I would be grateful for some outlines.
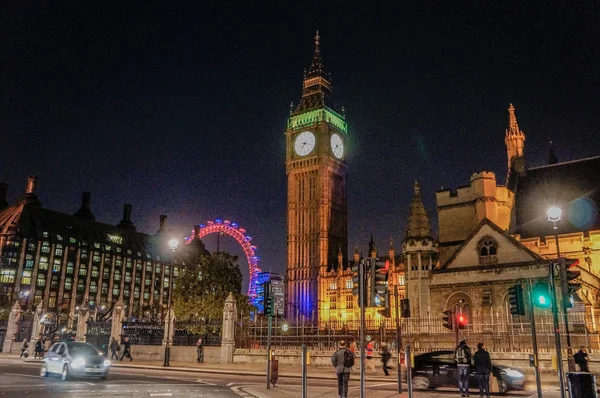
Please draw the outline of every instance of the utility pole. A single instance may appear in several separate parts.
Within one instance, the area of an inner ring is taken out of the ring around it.
[[[531,318],[532,337],[532,341],[534,353],[534,364],[536,379],[537,392],[538,398],[542,398],[541,376],[540,375],[539,362],[537,340],[537,336],[533,304],[534,300],[532,282],[529,278],[529,303]]]
[[[271,287],[270,280],[264,283],[265,307],[265,313],[267,313],[268,319],[268,325],[267,348],[267,376],[266,380],[267,384],[267,389],[271,388],[270,382],[271,376],[271,344],[272,322],[272,314],[267,309],[267,303],[271,294]]]
[[[360,325],[360,343],[361,351],[360,355],[361,359],[360,372],[360,398],[366,398],[365,371],[365,334],[364,336],[365,328],[365,297],[364,293],[366,288],[365,283],[366,282],[365,273],[366,260],[361,260],[359,263],[359,267],[358,271],[359,275],[359,297],[361,318]]]
[[[397,373],[398,393],[402,393],[401,368],[401,360],[400,362],[401,354],[401,331],[399,319],[399,304],[398,289],[397,280],[394,285],[395,303],[396,308],[395,311],[396,333],[396,339],[397,357],[398,355],[397,362]]]
[[[550,262],[549,265],[549,283],[551,291],[553,321],[555,332],[555,337],[556,353],[557,357],[560,387],[561,398],[565,398],[565,394],[564,373],[562,359],[562,352],[560,331],[558,313],[558,301],[556,296],[556,292],[554,267],[554,263]]]

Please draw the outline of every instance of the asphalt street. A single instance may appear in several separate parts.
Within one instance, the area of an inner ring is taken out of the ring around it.
[[[279,396],[278,391],[299,391],[300,379],[281,377],[276,388],[272,389],[268,394],[257,393],[258,387],[264,387],[265,383],[264,377],[233,374],[223,374],[113,367],[107,380],[89,379],[78,379],[70,381],[63,381],[58,377],[39,377],[40,363],[25,363],[21,360],[2,358],[0,362],[0,397],[95,397],[99,396],[122,397],[234,397],[259,398],[265,396]],[[389,383],[375,382],[367,383],[368,396],[391,395],[397,386],[391,379]],[[336,385],[336,380],[318,379],[309,379],[309,393],[311,388],[320,391],[327,391]],[[414,396],[432,398],[436,396],[452,397],[457,395],[457,391],[439,391],[433,392],[419,392]],[[510,394],[510,396],[529,397],[535,393],[531,391],[522,391]],[[358,393],[359,382],[355,379],[351,381],[352,397]]]

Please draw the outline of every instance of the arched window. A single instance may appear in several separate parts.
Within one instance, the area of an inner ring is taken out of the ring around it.
[[[450,296],[447,302],[447,309],[454,311],[458,314],[462,314],[466,316],[469,320],[469,324],[472,324],[473,321],[472,316],[473,303],[468,295],[462,292],[458,292]]]
[[[498,248],[498,244],[496,240],[492,237],[486,236],[480,240],[477,246],[477,249],[479,257],[479,264],[494,264],[498,262],[497,254]]]

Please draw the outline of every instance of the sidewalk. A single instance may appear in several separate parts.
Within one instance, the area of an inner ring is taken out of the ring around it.
[[[266,364],[208,364],[204,363],[200,364],[188,362],[181,362],[171,361],[169,367],[164,367],[162,361],[134,361],[132,362],[127,361],[119,362],[113,362],[111,367],[122,368],[129,368],[156,369],[168,371],[200,372],[204,373],[227,374],[235,373],[240,375],[263,376],[266,374]],[[307,377],[314,379],[329,379],[333,380],[338,379],[333,368],[310,366],[307,369]],[[301,366],[279,365],[279,377],[302,378],[302,373]],[[380,372],[382,374],[367,375],[367,380],[371,381],[386,382],[395,382],[396,377],[394,372],[389,377],[385,376]],[[358,369],[353,372],[354,376],[360,374]]]

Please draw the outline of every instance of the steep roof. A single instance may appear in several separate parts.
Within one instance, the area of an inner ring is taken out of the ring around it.
[[[548,221],[546,213],[547,209],[552,206],[560,206],[563,212],[562,220],[557,223],[559,234],[595,230],[600,230],[600,156],[542,166],[527,169],[523,174],[516,176],[515,186],[510,188],[516,191],[513,224],[511,228],[511,233],[517,233],[524,237],[542,237],[554,234],[552,223]]]

